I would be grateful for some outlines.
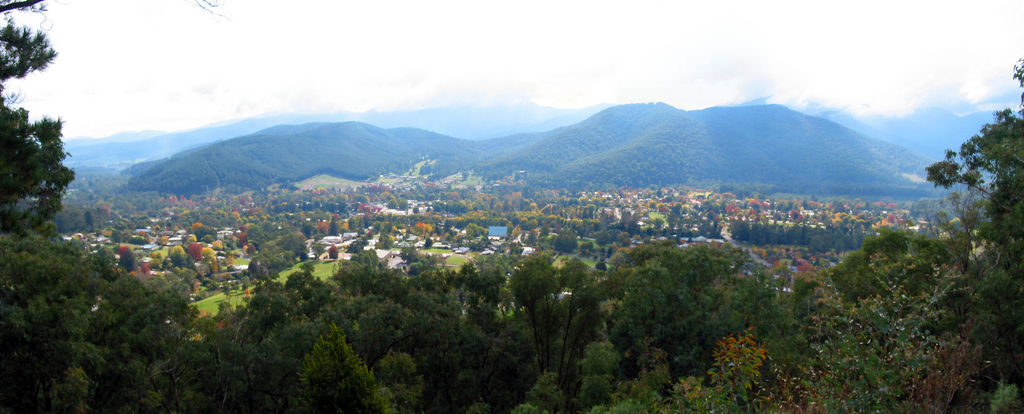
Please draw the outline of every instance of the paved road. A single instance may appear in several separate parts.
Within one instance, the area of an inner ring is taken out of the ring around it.
[[[731,234],[728,233],[728,231],[723,229],[721,233],[724,239],[729,242],[736,246],[741,248],[749,254],[753,258],[758,262],[770,268],[771,265],[751,250],[737,242],[732,239]]]

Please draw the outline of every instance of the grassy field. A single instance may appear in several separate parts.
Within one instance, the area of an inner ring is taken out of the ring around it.
[[[236,266],[241,265],[247,265],[251,262],[247,259],[241,258],[236,258],[233,262],[232,264]]]
[[[483,181],[482,177],[471,174],[469,176],[464,178],[461,183],[468,186],[472,186],[481,185]]]
[[[421,176],[421,170],[424,165],[432,165],[436,163],[436,160],[431,160],[429,161],[421,161],[415,164],[412,169],[409,170],[405,175],[416,176]]]
[[[314,266],[313,276],[320,279],[325,279],[333,275],[336,263],[334,262],[312,262]],[[298,263],[291,268],[280,272],[276,281],[284,283],[287,279],[287,275],[300,270],[302,263]]]
[[[558,257],[558,258],[554,264],[555,267],[560,267],[564,266],[567,262],[577,258],[589,267],[594,268],[598,262],[594,259],[565,255],[563,255]]]
[[[192,304],[202,313],[205,312],[215,316],[219,311],[219,304],[229,299],[224,293],[219,293]],[[233,306],[238,306],[243,303],[244,292],[240,289],[232,291],[229,303]]]
[[[205,311],[212,315],[216,315],[219,311],[219,304],[229,299],[224,293],[219,293],[192,304],[202,312]],[[314,277],[321,279],[325,279],[329,277],[334,273],[335,262],[313,262],[314,266]],[[241,303],[244,296],[241,289],[237,289],[232,291],[229,303],[233,306],[237,306]],[[291,273],[300,269],[301,264],[297,264],[291,268],[279,273],[277,281],[283,283],[287,280],[287,276]],[[235,264],[248,264],[248,261],[244,259],[236,259]]]
[[[453,252],[449,249],[444,249],[433,248],[429,249],[423,249],[419,251],[423,253],[445,254],[450,254]]]
[[[459,256],[451,256],[446,259],[445,264],[447,265],[451,265],[460,266],[469,261],[463,257]]]
[[[321,174],[296,183],[295,186],[303,190],[307,190],[317,188],[324,188],[345,189],[354,188],[362,185],[365,183],[329,176],[330,175]]]

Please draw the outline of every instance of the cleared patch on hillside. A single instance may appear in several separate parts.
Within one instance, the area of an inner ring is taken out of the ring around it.
[[[365,185],[365,183],[331,176],[324,174],[320,174],[293,184],[297,187],[303,190],[320,189],[320,188],[345,190]]]

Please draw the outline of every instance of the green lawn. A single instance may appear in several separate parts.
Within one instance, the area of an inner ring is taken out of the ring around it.
[[[327,278],[333,275],[336,262],[312,262],[314,266],[313,276],[322,280]],[[280,272],[276,280],[283,283],[287,280],[287,275],[300,270],[302,263],[298,263],[291,268]]]
[[[429,249],[423,249],[419,251],[423,253],[444,254],[450,254],[453,252],[449,249],[444,249],[433,248]]]
[[[432,160],[428,161],[421,161],[415,164],[412,169],[407,172],[406,175],[415,176],[421,176],[421,170],[423,166],[428,164],[432,165],[435,164],[436,160]]]
[[[460,266],[466,263],[468,260],[463,257],[459,256],[451,256],[446,259],[445,264],[447,265],[451,265]]]
[[[561,267],[565,265],[569,261],[577,258],[589,267],[594,268],[598,262],[598,261],[590,258],[586,258],[566,255],[560,255],[554,264],[555,267]]]
[[[219,311],[219,304],[227,300],[227,296],[223,293],[218,293],[193,304],[201,311],[205,311],[212,315],[216,315]],[[312,262],[314,265],[314,276],[320,279],[325,279],[331,276],[334,272],[335,262]],[[234,306],[240,305],[244,296],[241,289],[237,289],[232,291],[229,303]],[[277,281],[283,283],[287,280],[287,275],[300,269],[301,263],[287,270],[280,272]],[[246,265],[249,261],[242,259],[236,259],[236,264],[239,264],[239,260],[244,261]]]
[[[193,305],[201,312],[199,313],[207,312],[211,315],[216,315],[219,311],[219,304],[227,300],[227,296],[223,293],[219,293],[194,303]],[[238,306],[243,303],[244,293],[241,289],[232,290],[232,295],[229,303],[233,306]]]
[[[251,262],[247,259],[241,258],[236,258],[233,262],[232,264],[236,266],[241,265],[247,265]]]

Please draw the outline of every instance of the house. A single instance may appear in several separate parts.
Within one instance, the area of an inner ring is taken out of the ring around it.
[[[399,256],[399,252],[395,251],[387,250],[374,250],[377,255],[379,261],[388,261],[392,258]]]
[[[322,244],[328,245],[337,244],[341,243],[343,240],[342,236],[324,236],[320,242]]]
[[[507,232],[508,230],[507,226],[490,226],[488,232],[488,238],[503,238],[507,236]]]
[[[406,265],[405,261],[400,257],[391,257],[387,262],[387,269],[395,269],[404,268]]]
[[[535,249],[531,247],[523,247],[522,255],[529,255],[535,253]]]

